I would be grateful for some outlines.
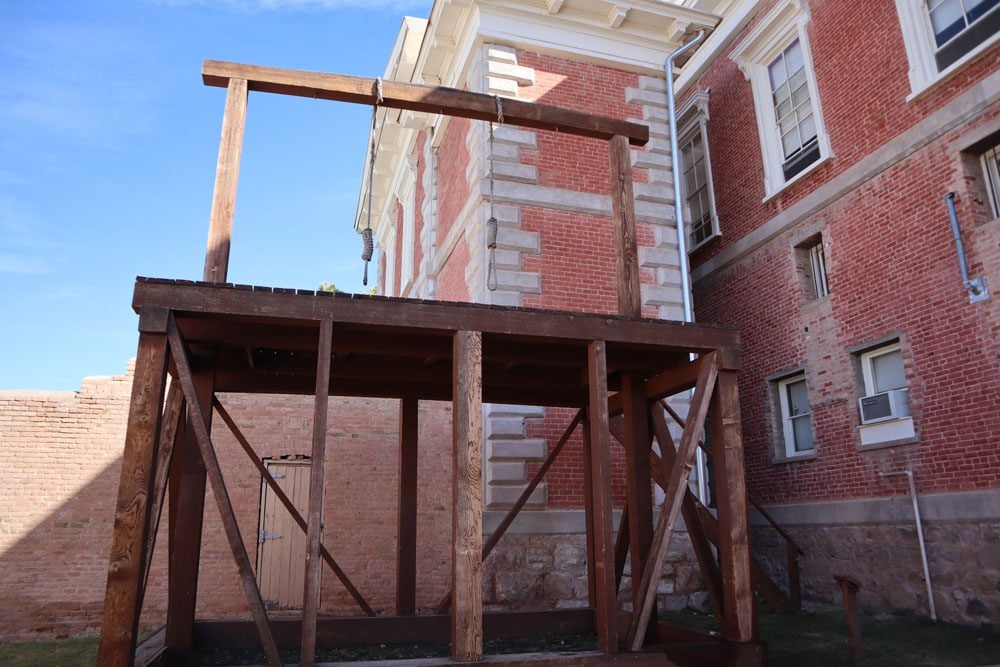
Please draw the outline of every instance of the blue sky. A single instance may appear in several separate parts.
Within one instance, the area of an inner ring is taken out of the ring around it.
[[[129,306],[135,275],[200,280],[225,91],[201,85],[201,61],[211,59],[371,76],[381,75],[404,14],[426,17],[432,1],[324,0],[0,0],[0,223],[0,389],[76,389],[83,376],[120,374],[135,350],[137,318]],[[360,240],[352,228],[370,114],[368,107],[251,93],[228,279],[235,282],[314,289],[325,280],[346,291],[361,291]]]

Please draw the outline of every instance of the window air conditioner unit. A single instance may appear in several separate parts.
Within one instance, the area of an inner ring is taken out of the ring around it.
[[[910,416],[906,389],[897,389],[859,398],[859,405],[862,424],[871,424]]]

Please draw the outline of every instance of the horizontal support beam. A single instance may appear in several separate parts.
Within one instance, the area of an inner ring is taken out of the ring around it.
[[[380,643],[448,642],[450,635],[450,618],[445,615],[423,615],[406,617],[391,616],[336,618],[320,618],[317,622],[317,647],[330,647]],[[490,639],[545,635],[565,635],[594,633],[594,615],[591,609],[527,612],[484,612],[484,637]],[[212,620],[195,622],[195,645],[200,650],[224,648],[257,648],[259,643],[253,623],[249,621]],[[300,621],[296,619],[275,619],[271,623],[276,643],[282,648],[298,648],[300,636]]]
[[[376,79],[310,71],[295,70],[208,60],[203,64],[203,81],[207,86],[228,87],[230,79],[247,80],[249,90],[254,91],[379,106],[495,122],[498,117],[498,104],[496,96],[450,88],[397,82],[386,80],[381,82],[382,97],[378,99]],[[649,130],[645,125],[588,114],[568,109],[504,98],[502,102],[503,123],[607,140],[615,136],[627,137],[631,145],[645,145],[649,138]]]
[[[561,340],[567,342],[606,341],[609,345],[650,346],[659,351],[705,352],[739,346],[739,333],[732,327],[619,317],[614,315],[542,311],[485,305],[345,295],[289,294],[267,290],[238,289],[231,286],[141,278],[137,281],[132,306],[156,305],[173,310],[179,319],[196,313],[227,316],[251,323],[293,324],[305,320],[331,319],[337,324],[351,324],[403,335],[415,332],[450,332],[465,330],[517,337],[525,343]]]

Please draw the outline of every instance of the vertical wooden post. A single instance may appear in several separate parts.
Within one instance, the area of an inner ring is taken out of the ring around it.
[[[221,136],[211,213],[203,280],[211,282],[226,282],[232,230],[246,116],[248,89],[247,81],[243,79],[229,79]]]
[[[414,615],[415,611],[416,581],[417,503],[418,439],[418,399],[407,395],[400,400],[399,437],[399,478],[398,501],[397,558],[396,614],[400,616]]]
[[[718,516],[719,536],[718,546],[723,578],[723,606],[725,614],[721,627],[723,636],[730,641],[752,641],[757,639],[756,616],[752,585],[748,514],[737,378],[736,370],[720,369],[710,408],[710,434],[712,443]]]
[[[479,660],[483,654],[482,599],[481,585],[482,569],[482,336],[480,332],[459,331],[454,334],[453,369],[453,478],[452,601],[451,626],[452,658],[456,661]]]
[[[325,457],[332,351],[333,324],[331,320],[323,320],[320,324],[317,359],[309,493],[309,511],[307,521],[307,535],[302,626],[302,637],[300,663],[303,667],[315,667],[316,625],[320,594],[322,572],[320,554],[320,544],[322,536],[325,475]]]
[[[593,341],[588,345],[589,429],[592,486],[589,491],[593,508],[593,522],[587,529],[593,532],[594,554],[594,575],[596,594],[595,619],[599,650],[610,653],[617,652],[618,646],[617,617],[617,594],[614,575],[614,537],[612,521],[612,489],[611,484],[609,416],[607,402],[607,366],[606,347],[604,341]]]
[[[193,633],[197,594],[207,474],[192,421],[193,413],[190,401],[186,401],[187,413],[178,434],[178,446],[170,463],[168,523],[169,529],[168,580],[168,596],[165,642],[170,658],[180,664],[189,663],[193,646]],[[199,398],[202,415],[208,420],[207,428],[211,429],[211,403],[215,383],[214,364],[207,364],[202,371],[194,373],[193,381]]]
[[[834,574],[833,578],[840,585],[848,635],[848,641],[853,665],[861,665],[863,661],[863,647],[861,637],[860,618],[856,599],[857,593],[860,589],[860,585],[854,578],[841,574]]]
[[[593,525],[594,521],[592,458],[592,452],[589,415],[585,414],[582,424],[583,465],[584,487],[585,521],[588,593],[588,607],[596,608],[597,600],[595,568],[595,545]]]
[[[626,493],[628,512],[628,530],[632,580],[632,598],[634,607],[640,603],[640,592],[637,583],[648,559],[653,535],[653,513],[649,459],[651,443],[648,421],[648,411],[642,378],[627,372],[622,377],[622,401],[624,417],[624,444],[626,459]],[[655,626],[650,625],[646,631],[650,640],[655,639]]]
[[[157,440],[160,428],[167,368],[167,348],[166,327],[169,315],[166,309],[144,307],[140,314],[138,348],[121,470],[105,599],[103,620],[98,651],[98,663],[110,667],[128,667],[133,663],[137,637],[142,585],[145,571],[146,543],[150,526],[150,508]]]
[[[634,190],[628,138],[621,136],[615,136],[608,142],[612,187],[612,213],[614,224],[615,248],[616,252],[615,259],[619,314],[631,317],[639,317],[641,313],[641,298],[635,220]]]

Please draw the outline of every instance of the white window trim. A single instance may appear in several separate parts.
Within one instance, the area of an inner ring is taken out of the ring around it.
[[[751,85],[756,112],[756,117],[765,175],[765,202],[769,200],[825,163],[833,155],[825,126],[806,27],[810,20],[808,0],[784,0],[776,5],[734,49],[730,57],[740,68]],[[820,156],[816,162],[786,181],[782,169],[784,159],[771,92],[768,67],[796,37],[802,48],[807,82],[815,119]]]
[[[804,372],[786,377],[777,382],[777,387],[779,398],[779,414],[783,437],[785,459],[812,457],[815,453],[815,434],[812,448],[808,450],[796,450],[793,424],[787,394],[787,386],[801,381],[805,382],[808,394],[808,383]],[[810,404],[810,411],[803,416],[809,415],[810,427],[812,430],[811,408]]]
[[[416,248],[415,229],[415,186],[413,172],[408,168],[401,187],[402,196],[400,198],[402,212],[401,266],[401,276],[399,294],[404,295],[414,280],[414,257]]]
[[[899,443],[912,440],[916,437],[912,416],[867,425],[860,425],[859,429],[862,447],[879,445],[888,442]],[[875,393],[875,385],[872,367],[872,360],[877,357],[901,350],[901,346],[899,342],[882,345],[864,352],[859,355],[865,395],[869,396]],[[904,389],[909,396],[908,382]]]
[[[996,144],[982,153],[980,157],[980,162],[984,175],[985,180],[984,182],[992,212],[994,218],[1000,218],[1000,166],[991,163],[988,159],[991,153],[995,152],[1000,154],[1000,144]]]
[[[710,90],[695,92],[687,102],[682,106],[677,115],[679,128],[678,135],[678,147],[682,146],[692,139],[695,134],[699,132],[705,156],[706,182],[708,191],[712,230],[709,236],[697,244],[691,244],[691,226],[690,211],[686,211],[686,217],[688,221],[688,227],[685,231],[688,241],[688,254],[702,247],[714,239],[722,236],[716,209],[709,144],[706,124],[709,118],[709,102]],[[682,178],[682,193],[686,201],[688,194]]]
[[[825,246],[821,237],[818,242],[808,247],[807,249],[814,290],[816,300],[828,296],[830,292],[826,265]]]
[[[388,241],[383,251],[385,255],[385,279],[383,283],[384,296],[396,296],[394,288],[395,280],[395,251],[396,241],[395,228],[391,225],[387,225],[388,233]]]
[[[948,78],[966,64],[1000,41],[1000,33],[995,34],[945,69],[938,72],[935,56],[937,49],[934,40],[925,0],[895,0],[896,7],[909,66],[908,75],[912,93],[906,98],[908,102],[913,101]]]

